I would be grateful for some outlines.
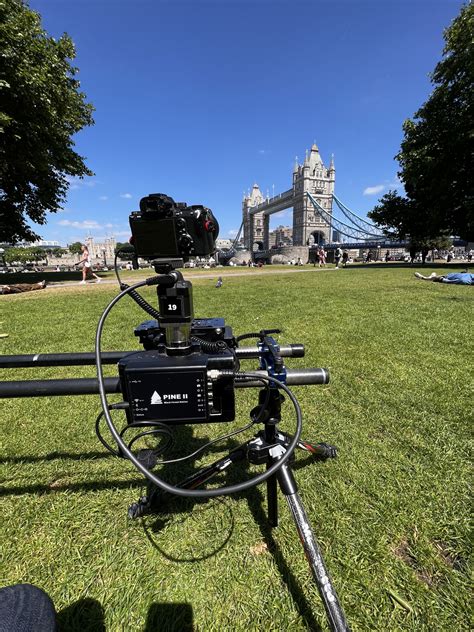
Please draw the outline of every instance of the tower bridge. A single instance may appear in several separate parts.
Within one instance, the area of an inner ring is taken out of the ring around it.
[[[242,209],[242,215],[244,235],[244,243],[247,249],[252,250],[256,242],[261,249],[268,250],[269,240],[269,233],[270,215],[292,207],[293,211],[293,245],[298,246],[308,245],[311,240],[318,242],[323,241],[330,241],[330,224],[321,214],[307,194],[311,193],[324,211],[330,216],[332,212],[332,196],[334,191],[335,177],[334,162],[332,158],[329,167],[325,167],[315,142],[306,156],[303,165],[298,164],[297,159],[294,167],[292,188],[271,198],[264,198],[257,184],[254,185],[250,194],[244,197]]]
[[[269,251],[270,215],[293,207],[293,247],[306,247],[315,244],[324,244],[330,248],[333,243],[339,243],[345,238],[363,248],[367,242],[377,242],[386,245],[388,240],[374,224],[350,211],[334,193],[336,173],[333,156],[327,168],[323,162],[318,147],[315,142],[306,154],[303,164],[299,164],[296,158],[292,176],[292,188],[271,197],[264,197],[258,185],[254,184],[252,190],[243,199],[242,212],[243,241],[247,250],[252,251],[256,249],[263,251]]]

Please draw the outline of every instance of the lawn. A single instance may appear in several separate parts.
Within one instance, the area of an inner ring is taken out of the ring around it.
[[[415,281],[411,268],[385,267],[338,270],[297,269],[225,277],[223,287],[215,289],[215,279],[193,277],[196,316],[223,316],[236,335],[265,328],[282,327],[281,344],[304,343],[306,357],[287,361],[288,367],[329,367],[332,379],[328,386],[294,387],[304,414],[304,438],[336,444],[340,457],[321,464],[299,451],[294,468],[301,495],[352,630],[469,631],[469,451],[472,417],[472,338],[473,288]],[[2,494],[1,585],[27,580],[44,588],[52,597],[58,611],[61,631],[118,631],[327,630],[324,611],[284,500],[280,501],[280,526],[271,532],[266,524],[264,485],[240,495],[203,502],[171,500],[161,514],[130,522],[126,508],[142,494],[143,480],[130,464],[107,454],[95,436],[94,423],[100,407],[97,396],[17,399],[2,402],[1,459]],[[117,289],[106,284],[49,289],[34,293],[0,297],[3,354],[93,351],[97,320]],[[189,452],[205,440],[246,424],[258,391],[237,390],[238,418],[235,423],[182,427],[169,457]],[[103,350],[138,348],[132,328],[148,317],[127,297],[112,311],[104,331]],[[94,376],[93,366],[2,371],[5,379]],[[285,402],[282,429],[291,432],[295,424],[291,405]],[[210,462],[226,449],[226,443],[205,454],[195,465]],[[230,475],[232,481],[246,474],[237,470]],[[143,293],[154,303],[152,288]],[[255,362],[246,361],[243,368],[256,368]]]

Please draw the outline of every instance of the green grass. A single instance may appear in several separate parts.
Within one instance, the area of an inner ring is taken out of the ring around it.
[[[329,366],[332,382],[327,386],[294,388],[304,412],[304,437],[338,445],[340,458],[321,464],[298,452],[295,470],[300,492],[348,618],[353,630],[469,631],[469,425],[472,420],[472,288],[414,281],[411,269],[387,267],[281,273],[227,277],[218,291],[213,280],[193,277],[196,316],[223,316],[236,334],[281,326],[281,343],[305,343],[307,357],[288,361],[288,367]],[[2,473],[1,584],[29,581],[43,587],[56,602],[62,631],[227,630],[327,630],[323,609],[285,502],[280,503],[280,526],[271,533],[266,524],[263,486],[241,495],[205,502],[171,501],[160,515],[133,522],[127,521],[126,508],[142,494],[142,479],[130,464],[106,454],[94,434],[94,420],[100,408],[97,396],[2,401]],[[49,289],[29,294],[1,297],[1,331],[10,335],[1,341],[3,354],[92,350],[98,317],[117,290],[106,285]],[[147,317],[127,298],[113,310],[105,326],[103,349],[136,349],[133,327]],[[258,391],[247,389],[237,391],[239,420],[234,424],[181,428],[177,447],[184,453],[206,439],[246,423]],[[4,379],[93,375],[93,367],[4,371]],[[290,404],[285,403],[283,429],[291,432],[295,424]],[[198,463],[211,462],[219,452],[216,448]],[[147,297],[154,303],[153,290],[146,290]],[[240,472],[229,474],[233,482]]]

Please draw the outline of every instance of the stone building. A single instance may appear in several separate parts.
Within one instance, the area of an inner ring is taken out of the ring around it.
[[[262,194],[257,184],[254,184],[251,192],[243,198],[243,208],[242,212],[243,218],[243,236],[244,245],[247,250],[252,251],[255,242],[263,247],[265,243],[264,226],[264,215],[263,211],[252,215],[249,212],[250,208],[257,206],[263,203],[265,199]],[[267,230],[267,244],[268,242],[268,228]]]
[[[95,243],[93,236],[88,236],[85,241],[93,261],[98,259],[102,262],[106,261],[109,265],[113,263],[115,255],[116,241],[114,237],[107,238],[102,242]]]
[[[316,144],[312,144],[310,152],[306,151],[306,157],[302,166],[296,161],[293,172],[293,187],[294,195],[293,218],[293,244],[299,246],[310,245],[327,241],[331,241],[330,226],[326,221],[317,211],[305,193],[309,192],[329,215],[332,215],[332,196],[335,184],[335,168],[332,156],[329,168],[325,167]]]
[[[93,265],[101,265],[105,264],[109,267],[113,266],[115,255],[116,241],[114,237],[107,238],[102,242],[95,242],[93,236],[88,236],[84,242],[88,247],[91,257]],[[72,267],[76,263],[81,260],[82,255],[78,254],[73,254],[68,251],[60,257],[48,256],[48,266],[63,266]]]
[[[269,232],[269,247],[278,246],[288,246],[293,244],[293,228],[286,226],[280,226]]]

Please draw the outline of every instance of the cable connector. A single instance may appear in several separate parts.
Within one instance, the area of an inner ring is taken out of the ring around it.
[[[220,370],[216,369],[212,369],[207,371],[207,375],[209,380],[215,381],[220,378],[223,374],[224,373]]]
[[[124,401],[120,402],[119,402],[112,404],[109,405],[109,409],[112,410],[127,410],[129,407],[129,403]]]
[[[158,275],[156,276],[147,278],[145,281],[146,285],[148,286],[152,286],[160,284],[162,280],[162,275]]]

